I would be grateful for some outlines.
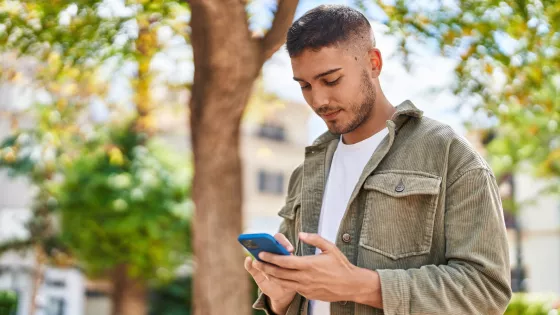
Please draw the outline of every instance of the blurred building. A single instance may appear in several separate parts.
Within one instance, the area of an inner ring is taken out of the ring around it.
[[[264,232],[273,234],[277,232],[281,219],[277,214],[285,202],[289,179],[292,172],[304,159],[304,149],[308,144],[308,122],[312,113],[308,106],[295,103],[286,103],[285,106],[272,111],[260,121],[248,122],[243,125],[243,131],[247,136],[242,139],[242,152],[244,179],[244,197],[246,201],[244,205],[244,213],[246,232]]]
[[[518,223],[521,234],[521,258],[524,277],[522,284],[528,292],[553,292],[560,296],[560,196],[546,195],[540,192],[549,183],[543,180],[538,180],[525,174],[516,174],[513,179],[515,199],[519,202],[527,203],[521,209],[519,215],[512,221],[513,225],[510,229],[510,240],[514,240],[514,225]],[[512,257],[513,267],[518,267],[515,249],[512,245]]]

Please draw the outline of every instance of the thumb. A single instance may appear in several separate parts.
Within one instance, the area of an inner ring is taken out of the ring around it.
[[[323,238],[319,235],[314,233],[310,233],[300,232],[299,235],[300,240],[305,243],[313,246],[318,248],[323,252],[329,251],[336,247],[336,245],[329,241]]]
[[[274,237],[283,247],[291,253],[293,254],[294,250],[294,248],[290,242],[286,237],[285,235],[281,233],[277,233]]]

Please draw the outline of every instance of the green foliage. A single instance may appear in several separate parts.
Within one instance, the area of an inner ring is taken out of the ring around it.
[[[537,294],[533,293],[529,294],[515,293],[512,298],[510,302],[504,315],[549,315],[554,306],[554,302],[558,302],[558,297],[553,295]]]
[[[37,105],[27,112],[27,118],[34,120],[34,125],[29,128],[22,128],[15,130],[0,142],[0,167],[7,168],[11,176],[27,176],[35,185],[51,178],[57,170],[57,159],[63,151],[61,148],[62,145],[68,146],[72,140],[79,139],[79,134],[77,131],[77,126],[69,122],[76,117],[74,113],[77,107],[67,107],[63,110],[59,109],[54,105]],[[67,146],[67,151],[72,151]]]
[[[190,172],[186,158],[174,157],[171,152],[153,140],[145,142],[143,135],[135,132],[129,123],[122,127],[100,130],[95,138],[88,141],[79,152],[79,156],[64,168],[64,180],[57,186],[56,193],[62,223],[62,240],[90,275],[102,275],[119,264],[126,263],[131,276],[146,279],[169,279],[178,265],[185,262],[191,252],[190,241],[190,218],[193,206],[190,200]]]
[[[528,163],[539,176],[556,178],[556,184],[560,174],[560,72],[560,37],[558,31],[560,27],[560,2],[554,1],[488,1],[468,0],[445,2],[434,2],[397,0],[391,4],[381,1],[375,1],[388,17],[389,33],[399,38],[401,43],[400,50],[405,61],[410,62],[409,56],[414,53],[411,42],[428,44],[422,48],[439,47],[441,54],[456,59],[454,91],[465,105],[474,106],[475,110],[497,120],[492,124],[484,126],[470,126],[477,128],[492,128],[495,132],[495,138],[488,147],[491,162],[499,175],[513,171]]]
[[[18,301],[16,293],[13,291],[9,290],[7,291],[3,290],[1,291],[0,292],[0,314],[3,315],[15,315],[15,313],[17,309],[17,305]]]
[[[94,0],[66,1],[17,1],[7,0],[0,5],[0,45],[3,51],[16,51],[22,55],[32,55],[46,60],[48,54],[52,51],[58,52],[63,58],[63,63],[78,64],[83,64],[92,59],[102,59],[115,54],[116,50],[127,51],[131,44],[118,46],[113,45],[117,35],[124,32],[123,25],[129,18],[125,16],[111,16],[101,17],[99,11],[102,1]]]
[[[158,22],[169,26],[180,34],[186,34],[186,26],[181,17],[188,8],[182,1],[146,1],[136,0],[126,1],[125,7],[115,10],[107,1],[95,0],[87,0],[71,1],[67,0],[49,1],[22,1],[8,0],[0,3],[0,52],[7,51],[14,51],[21,55],[30,55],[46,61],[50,53],[55,52],[60,56],[64,65],[80,65],[97,64],[105,59],[119,55],[127,58],[137,53],[134,44],[134,35],[131,27],[137,19],[149,19],[151,24]]]
[[[63,1],[4,1],[0,3],[0,53],[16,53],[16,62],[38,62],[26,86],[35,90],[45,91],[53,101],[46,104],[33,104],[31,108],[17,114],[34,123],[29,129],[15,128],[9,137],[0,140],[0,168],[6,168],[12,176],[27,177],[38,192],[33,201],[33,216],[27,226],[30,231],[30,240],[12,240],[0,245],[0,251],[38,244],[50,254],[69,251],[79,259],[95,253],[91,243],[99,229],[108,229],[101,239],[103,247],[99,254],[111,253],[110,257],[118,262],[131,258],[132,264],[128,269],[135,275],[142,273],[145,279],[169,277],[170,269],[184,260],[190,251],[188,217],[190,202],[188,198],[190,177],[186,159],[173,157],[169,150],[146,136],[138,129],[103,130],[87,119],[87,107],[93,98],[104,100],[109,108],[113,106],[105,97],[108,85],[99,73],[108,58],[114,57],[118,62],[144,60],[140,68],[148,68],[154,51],[147,57],[142,45],[159,51],[157,37],[150,37],[150,41],[138,41],[134,24],[150,29],[150,34],[156,34],[159,26],[168,25],[176,34],[185,35],[187,30],[185,16],[189,14],[185,3],[173,1],[125,1],[125,7],[114,11],[105,1],[95,0]],[[80,261],[91,274],[100,274],[116,261],[99,258]],[[17,69],[1,68],[0,72],[1,80],[20,85],[24,75]],[[77,185],[81,185],[83,170],[100,173],[84,174],[93,180],[87,183],[91,193],[86,197]],[[62,241],[51,224],[53,214],[71,223],[62,225]],[[105,222],[100,216],[99,205],[121,211]],[[83,216],[83,223],[71,208],[83,201],[90,216]],[[104,183],[119,184],[124,179],[130,181],[131,188],[120,190]],[[131,255],[130,250],[141,250],[139,255]],[[109,157],[109,164],[105,163],[104,154]],[[141,241],[134,241],[129,237],[139,237]],[[71,246],[80,245],[78,250]]]
[[[74,125],[69,123],[73,115],[75,107],[67,107],[59,110],[56,105],[39,105],[28,111],[28,117],[36,123],[30,128],[23,128],[15,130],[0,142],[0,168],[7,169],[9,175],[25,177],[37,190],[31,205],[33,215],[26,225],[29,235],[29,239],[12,239],[0,244],[0,252],[11,250],[23,250],[35,244],[39,244],[46,249],[60,251],[52,224],[50,215],[56,209],[57,203],[50,187],[60,173],[60,163],[65,160],[59,157],[69,157],[62,154],[64,148],[67,153],[72,151],[71,140],[79,136]]]
[[[149,308],[149,315],[191,315],[193,307],[192,298],[192,277],[184,277],[176,279],[171,282],[153,289],[150,295]]]

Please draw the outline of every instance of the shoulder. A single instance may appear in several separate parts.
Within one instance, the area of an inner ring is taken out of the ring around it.
[[[452,182],[463,174],[472,170],[479,169],[492,173],[491,169],[488,163],[469,141],[462,135],[458,133],[449,125],[431,118],[424,116],[422,118],[416,119],[412,123],[414,136],[420,145],[429,148],[440,148],[445,154],[447,168],[448,182]]]

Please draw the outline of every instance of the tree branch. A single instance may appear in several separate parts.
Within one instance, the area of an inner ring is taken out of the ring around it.
[[[31,239],[14,239],[6,241],[0,244],[0,254],[2,254],[8,251],[12,250],[16,251],[26,249],[31,247],[34,243],[35,242]]]
[[[285,41],[286,33],[292,22],[294,17],[296,8],[298,4],[299,0],[278,0],[277,10],[271,27],[264,37],[261,40],[264,60],[266,60],[272,56],[282,45]]]

